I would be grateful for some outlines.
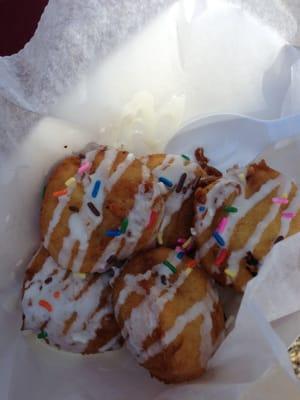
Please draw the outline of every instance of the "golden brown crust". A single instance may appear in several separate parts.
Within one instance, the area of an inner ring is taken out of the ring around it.
[[[205,368],[200,362],[201,334],[201,328],[203,321],[203,314],[199,313],[199,315],[187,322],[181,332],[166,346],[157,354],[140,363],[148,369],[151,375],[166,383],[182,382],[198,377],[204,372]],[[129,320],[133,310],[137,319],[136,309],[147,300],[152,287],[157,284],[158,273],[152,268],[165,260],[170,259],[173,253],[170,249],[161,247],[136,256],[126,265],[114,284],[113,293],[113,303],[118,310],[116,317],[120,327],[124,327],[124,322]],[[178,318],[183,317],[198,302],[202,301],[212,289],[204,271],[194,268],[178,288],[173,298],[167,302],[159,315],[158,324],[145,338],[143,342],[143,352],[147,350],[161,340],[164,335],[174,326]],[[119,304],[120,294],[125,287],[126,276],[144,274],[149,270],[153,272],[151,276],[139,281],[139,286],[144,290],[146,294],[131,292],[123,304]],[[224,328],[223,310],[217,300],[213,305],[212,318],[212,330],[208,333],[211,337],[213,345],[217,343]],[[185,256],[177,266],[177,272],[169,276],[166,284],[157,295],[160,300],[175,284],[181,274],[186,272],[189,259]],[[132,336],[140,333],[129,330],[129,344]],[[153,316],[149,315],[149,320],[153,321]],[[148,311],[151,315],[151,306]]]
[[[89,240],[87,249],[80,268],[80,272],[91,272],[105,250],[113,239],[106,234],[107,231],[119,229],[122,222],[129,214],[135,203],[135,196],[140,186],[144,181],[145,193],[152,193],[154,190],[152,177],[145,179],[143,173],[143,164],[137,159],[133,159],[116,182],[105,196],[103,207],[100,211],[103,220],[92,232]],[[77,183],[68,201],[60,215],[58,222],[51,233],[50,238],[46,246],[52,257],[65,268],[72,269],[80,248],[78,239],[74,244],[67,261],[62,262],[59,256],[64,244],[64,239],[70,235],[69,220],[73,213],[79,211],[83,205],[84,189],[82,183]],[[58,204],[58,198],[52,194],[65,188],[65,182],[70,178],[75,176],[81,161],[78,155],[64,160],[55,168],[48,181],[41,211],[41,224],[42,239],[46,236],[54,211]],[[157,228],[155,224],[151,226],[146,226],[143,230],[133,251],[138,251],[148,246],[154,239]],[[109,177],[114,173],[119,165],[124,162],[129,153],[125,151],[116,151],[117,153],[109,172]],[[100,148],[93,162],[89,174],[92,175],[105,157],[106,148]],[[163,203],[161,196],[157,196],[153,201],[152,207],[159,215],[162,211]],[[125,236],[132,233],[128,231],[123,236],[121,242],[114,255],[118,255],[125,243]],[[102,272],[103,268],[98,270]]]
[[[281,204],[278,209],[272,220],[268,222],[266,227],[262,232],[257,243],[251,251],[246,252],[239,262],[239,267],[238,272],[233,280],[226,276],[225,271],[228,267],[228,259],[233,252],[237,252],[242,249],[246,248],[247,244],[256,231],[260,223],[266,219],[270,212],[273,203],[272,199],[282,195],[278,192],[279,183],[274,189],[267,192],[263,198],[259,201],[243,216],[238,219],[230,236],[229,240],[226,244],[226,249],[228,252],[228,258],[220,265],[216,265],[215,263],[220,252],[220,247],[216,242],[205,255],[202,255],[199,261],[213,277],[217,281],[222,284],[229,284],[231,281],[236,291],[243,291],[247,283],[258,271],[258,265],[271,249],[280,233],[282,224],[282,212],[287,209],[295,196],[297,191],[296,185],[292,183],[288,195],[288,204]],[[207,243],[217,229],[222,218],[229,217],[229,222],[233,215],[224,210],[228,206],[234,206],[237,198],[241,193],[241,185],[245,185],[244,192],[244,202],[251,201],[251,197],[257,193],[262,187],[266,183],[279,177],[280,173],[269,167],[264,160],[257,163],[251,164],[246,169],[244,174],[241,174],[241,183],[236,185],[236,190],[227,196],[217,209],[209,210],[214,213],[210,225],[196,237],[197,248],[201,250],[205,243]],[[199,204],[206,204],[208,194],[212,191],[219,180],[204,188],[198,188],[195,194],[195,205],[197,208]],[[300,213],[299,209],[296,215],[291,222],[289,231],[287,236],[300,231]],[[224,182],[224,189],[227,183]]]

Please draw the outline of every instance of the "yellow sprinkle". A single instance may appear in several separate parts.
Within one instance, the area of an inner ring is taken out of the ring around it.
[[[283,193],[281,197],[284,198],[288,198],[288,194],[287,193]]]
[[[236,273],[228,269],[225,269],[224,271],[226,275],[230,277],[231,279],[235,279],[236,275]]]
[[[239,177],[243,182],[245,179],[245,174],[244,173],[241,173],[240,172]]]
[[[191,244],[193,239],[192,238],[191,236],[182,246],[183,249],[187,248]]]
[[[81,279],[85,279],[86,278],[86,274],[84,273],[75,272],[74,275],[76,277]]]
[[[191,273],[193,269],[189,267],[187,268],[186,269],[186,274],[187,276]]]
[[[72,177],[68,179],[65,183],[66,186],[68,187],[76,183],[76,179],[73,177]]]
[[[157,240],[159,245],[162,245],[163,243],[163,236],[162,232],[159,232],[157,236]]]

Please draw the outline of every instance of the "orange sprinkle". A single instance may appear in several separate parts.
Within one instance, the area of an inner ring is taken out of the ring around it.
[[[41,299],[38,304],[42,307],[46,309],[49,312],[51,312],[53,309],[52,305],[47,301],[43,299]]]
[[[197,265],[197,261],[195,260],[191,260],[187,262],[186,261],[186,266],[189,268],[193,268]]]
[[[159,215],[158,214],[155,210],[152,210],[149,221],[147,228],[151,228],[152,226],[156,224],[157,220]]]
[[[67,194],[68,190],[66,189],[62,190],[54,192],[53,191],[53,196],[55,197],[59,197],[64,195]]]
[[[59,291],[55,291],[53,294],[53,297],[57,299],[61,298],[60,297],[60,292]]]

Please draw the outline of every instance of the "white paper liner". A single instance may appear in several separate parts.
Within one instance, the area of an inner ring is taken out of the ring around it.
[[[143,2],[106,2],[87,0],[83,11],[82,2],[70,0],[56,1],[52,0],[44,13],[35,37],[19,55],[0,59],[0,117],[2,162],[0,172],[1,207],[0,212],[1,244],[0,315],[0,387],[2,400],[37,399],[50,400],[109,399],[224,399],[299,399],[300,387],[293,374],[285,347],[299,332],[299,254],[299,235],[277,245],[266,261],[260,274],[248,287],[234,328],[211,361],[209,371],[199,380],[188,384],[166,386],[149,377],[148,372],[137,366],[126,350],[85,358],[52,350],[32,337],[20,333],[21,314],[18,300],[25,265],[38,244],[38,210],[44,178],[52,164],[65,155],[78,150],[90,141],[123,144],[140,153],[160,150],[179,125],[192,116],[216,112],[239,112],[272,119],[299,110],[299,51],[286,43],[280,36],[236,8],[219,5],[217,1],[197,2],[195,9],[189,0],[176,4],[163,13],[137,36],[128,40],[130,30],[142,25],[146,15],[154,14],[160,1],[150,1],[147,8]],[[45,119],[28,135],[28,128],[44,114],[57,115],[77,123],[77,129],[55,119]],[[103,60],[113,47],[123,42],[118,51]],[[286,164],[295,165],[295,159],[287,157]]]

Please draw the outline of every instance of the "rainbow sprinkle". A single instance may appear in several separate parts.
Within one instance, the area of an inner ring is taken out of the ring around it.
[[[189,239],[185,241],[185,242],[182,246],[183,249],[187,249],[190,245],[192,245],[193,238],[191,236]]]
[[[235,213],[239,210],[235,207],[233,206],[226,206],[224,209],[225,212],[230,213]]]
[[[76,179],[73,177],[70,178],[65,181],[65,185],[68,187],[76,183]]]
[[[200,211],[198,212],[202,212],[201,213],[205,211],[206,209],[206,207],[204,206],[199,206],[198,210]]]
[[[170,269],[173,273],[176,273],[177,271],[176,267],[167,260],[165,260],[164,262],[163,260],[163,265],[164,265]]]
[[[83,173],[88,171],[91,167],[91,163],[89,161],[85,160],[79,168],[78,170],[78,174],[81,174],[79,175],[83,174]]]
[[[191,260],[187,262],[186,261],[186,266],[189,268],[193,268],[191,269],[195,268],[196,264],[197,266],[197,261],[195,260]]]
[[[55,299],[59,299],[61,294],[59,291],[55,291],[53,294],[53,296]]]
[[[106,231],[106,236],[109,237],[116,237],[121,235],[121,231],[118,229],[114,230],[110,230]]]
[[[186,160],[190,161],[190,159],[187,155],[183,154],[181,154],[182,155],[180,156]]]
[[[158,181],[162,183],[169,188],[171,188],[173,185],[173,183],[168,179],[164,177],[159,177]]]
[[[288,193],[283,193],[281,197],[284,198],[288,198]]]
[[[186,241],[187,240],[183,238],[179,238],[178,240],[177,238],[177,242],[179,245],[185,243]]]
[[[97,197],[101,184],[101,181],[99,180],[97,180],[94,185],[92,192],[92,197],[95,198]]]
[[[224,248],[219,252],[219,253],[216,259],[215,260],[214,264],[217,266],[219,266],[224,262],[225,262],[229,254],[228,250]]]
[[[40,306],[44,308],[49,312],[52,312],[53,310],[53,308],[51,304],[47,301],[43,299],[42,299],[38,301],[39,306]]]
[[[241,173],[238,175],[241,181],[245,181],[245,174],[243,173]]]
[[[53,191],[53,195],[54,197],[58,197],[66,195],[68,192],[68,190],[66,189],[62,190],[54,192]]]
[[[92,202],[88,202],[87,205],[93,214],[98,217],[100,216],[100,212],[99,211]]]
[[[213,236],[217,243],[222,247],[225,245],[225,242],[221,235],[216,231],[214,233],[213,231]]]
[[[296,215],[296,213],[294,212],[289,212],[286,211],[282,212],[281,216],[286,219],[291,219],[295,217]]]
[[[85,279],[86,277],[86,273],[74,272],[73,275],[78,278],[81,279]]]
[[[235,278],[237,274],[229,269],[228,268],[224,270],[224,273],[229,277],[232,279],[236,279]]]
[[[48,336],[47,332],[42,330],[41,331],[37,336],[38,339],[46,339]]]
[[[123,235],[125,233],[128,226],[129,220],[128,222],[128,218],[126,218],[122,221],[121,225],[120,230]]]
[[[272,202],[278,204],[288,204],[289,200],[287,198],[279,197],[274,197],[273,199],[272,197]]]
[[[229,219],[228,217],[223,217],[220,222],[217,228],[217,230],[219,233],[223,233],[228,223]]]
[[[177,253],[176,256],[177,258],[181,260],[184,256],[185,253],[182,251],[181,251]]]

